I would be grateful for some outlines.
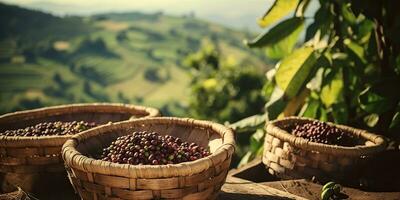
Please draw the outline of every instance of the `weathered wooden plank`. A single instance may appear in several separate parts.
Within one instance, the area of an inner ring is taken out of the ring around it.
[[[274,188],[242,179],[230,176],[228,176],[226,183],[222,186],[222,191],[219,196],[219,199],[238,200],[250,200],[254,199],[265,200],[278,200],[287,199],[304,200],[305,198],[288,193]]]
[[[307,199],[315,200],[319,200],[322,186],[304,179],[288,180],[280,181],[267,174],[265,167],[261,161],[261,159],[255,159],[255,160],[242,167],[238,169],[234,169],[229,172],[229,177],[236,177],[251,183],[256,181],[258,185],[268,186],[266,187],[270,188],[274,188],[281,191],[300,196]],[[343,187],[342,192],[350,197],[348,199],[363,200],[373,200],[377,199],[394,200],[400,200],[400,192],[368,192],[364,191],[354,188],[347,187]],[[246,196],[239,198],[240,195],[227,195],[228,199],[246,199]],[[246,188],[243,186],[239,188],[235,188],[233,189],[239,191],[244,188]],[[264,199],[272,199],[268,197]]]
[[[296,180],[278,181],[270,182],[258,183],[266,186],[281,190],[304,197],[311,200],[319,200],[322,187],[321,185],[313,183],[304,179],[300,179]],[[356,200],[374,200],[378,199],[383,200],[381,199],[390,200],[400,200],[400,192],[368,192],[357,189],[347,187],[343,187],[342,192],[343,193],[349,196],[349,199]]]

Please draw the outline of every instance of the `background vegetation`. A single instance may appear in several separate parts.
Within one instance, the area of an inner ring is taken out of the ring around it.
[[[250,33],[234,30],[215,24],[197,19],[193,15],[181,16],[169,16],[159,12],[151,14],[146,14],[137,12],[100,14],[87,17],[58,17],[45,13],[4,4],[0,4],[0,82],[0,113],[59,104],[82,102],[113,102],[134,103],[157,107],[161,109],[165,115],[189,116],[189,104],[191,93],[189,86],[191,81],[191,74],[189,68],[184,65],[183,61],[188,55],[197,51],[209,40],[214,45],[218,46],[220,59],[230,57],[230,61],[253,67],[261,74],[266,70],[265,57],[260,50],[250,50],[240,43],[244,37],[251,37]]]
[[[313,17],[306,17],[304,13],[309,5],[318,2],[309,0],[289,1],[280,0],[275,2],[258,22],[261,27],[268,29],[256,38],[245,42],[251,48],[262,48],[268,57],[276,60],[276,67],[267,72],[267,80],[262,91],[267,101],[265,105],[265,113],[251,117],[233,124],[238,131],[250,131],[254,132],[249,150],[242,160],[242,164],[262,152],[263,134],[262,126],[264,121],[294,115],[319,119],[323,121],[330,121],[364,129],[387,136],[391,142],[390,148],[398,148],[395,141],[399,139],[400,123],[400,96],[397,88],[400,84],[400,41],[397,37],[400,33],[400,15],[395,8],[399,7],[398,2],[388,1],[354,1],[319,0],[320,7]],[[300,33],[304,30],[306,32],[304,42],[299,42]],[[307,28],[306,23],[311,23]]]
[[[262,153],[265,121],[294,115],[346,124],[375,132],[387,136],[391,142],[390,148],[394,148],[399,139],[400,123],[400,94],[397,87],[400,83],[400,15],[396,9],[400,7],[399,2],[387,0],[379,1],[343,0],[279,0],[274,3],[257,22],[266,30],[258,36],[196,19],[192,16],[172,17],[162,13],[146,14],[136,12],[130,13],[113,13],[82,17],[55,17],[48,14],[0,4],[0,24],[3,28],[0,33],[0,113],[63,103],[104,101],[134,103],[158,107],[167,115],[186,116],[217,121],[228,125],[236,130],[238,146],[236,162],[245,163]],[[317,11],[310,16],[305,14],[312,4],[319,4]]]

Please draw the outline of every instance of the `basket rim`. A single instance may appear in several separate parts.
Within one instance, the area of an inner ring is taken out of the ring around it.
[[[346,131],[357,136],[357,137],[361,137],[375,144],[372,145],[358,145],[353,147],[349,147],[336,145],[323,144],[315,142],[310,141],[301,137],[295,136],[283,129],[282,129],[275,125],[277,123],[281,123],[285,121],[289,122],[292,121],[320,121],[315,119],[304,117],[299,117],[294,116],[288,117],[271,121],[265,125],[266,133],[278,138],[283,141],[288,142],[293,146],[307,150],[313,151],[317,151],[323,153],[333,154],[337,155],[358,156],[367,155],[376,153],[380,152],[386,148],[387,144],[385,137],[369,132],[365,130],[354,128],[349,126],[336,124],[331,122],[325,122],[330,125]]]
[[[100,126],[93,129],[87,130],[76,135],[69,139],[62,147],[62,156],[65,164],[70,168],[80,170],[89,173],[93,173],[114,176],[118,176],[132,178],[166,178],[184,176],[188,176],[202,172],[210,168],[221,164],[226,160],[231,158],[235,148],[234,134],[233,130],[220,124],[213,122],[188,118],[166,117],[155,117],[153,118],[144,118],[127,121],[118,122],[107,125]],[[222,139],[222,144],[217,148],[215,152],[208,156],[194,161],[180,163],[178,164],[156,165],[141,165],[121,164],[104,161],[91,158],[80,153],[76,148],[81,141],[91,138],[100,134],[105,134],[111,130],[119,130],[132,127],[145,125],[148,124],[174,124],[190,126],[195,126],[212,130],[220,135]]]
[[[12,121],[33,119],[41,117],[50,116],[61,115],[67,113],[78,113],[87,111],[100,113],[104,112],[127,113],[131,113],[134,117],[135,113],[137,115],[144,114],[144,117],[153,117],[160,116],[159,110],[155,108],[136,105],[131,104],[115,103],[77,103],[73,104],[68,104],[53,106],[39,108],[35,109],[19,111],[14,112],[0,115],[0,124],[5,123]],[[0,136],[0,147],[27,147],[27,141],[30,147],[55,146],[62,146],[66,140],[73,136],[71,135],[64,135],[60,136],[56,135],[57,136],[39,136],[41,137],[33,136]]]

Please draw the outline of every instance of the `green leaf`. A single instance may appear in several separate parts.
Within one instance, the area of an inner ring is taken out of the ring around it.
[[[280,113],[284,110],[287,104],[287,102],[284,98],[284,93],[279,87],[275,87],[274,91],[271,96],[270,100],[267,102],[265,106],[267,115],[268,115],[268,119],[276,119]]]
[[[319,29],[321,33],[321,36],[325,36],[331,29],[331,25],[333,20],[333,16],[331,15],[329,7],[332,4],[324,3],[323,3],[316,13],[314,18],[314,22],[307,28],[306,33],[305,41],[312,39]]]
[[[304,26],[304,18],[298,17],[294,17],[283,21],[264,33],[262,34],[261,34],[251,41],[249,41],[245,40],[244,43],[248,46],[252,48],[255,47],[262,47],[272,45],[277,43],[290,35],[301,27]]]
[[[341,7],[341,10],[343,18],[350,24],[352,25],[356,23],[357,19],[352,11],[350,7],[351,5],[348,3],[343,3]]]
[[[396,63],[395,67],[395,70],[398,75],[400,75],[400,56],[399,54],[396,58],[395,63]]]
[[[332,105],[331,110],[335,123],[342,124],[347,124],[349,118],[348,107],[344,102],[340,102],[342,103],[334,104]]]
[[[328,121],[328,115],[326,109],[321,106],[321,108],[320,106],[318,111],[319,119],[319,120],[324,121],[326,121],[324,122]]]
[[[299,116],[312,118],[316,118],[317,116],[318,110],[320,106],[320,102],[317,100],[311,98],[308,102],[304,105],[299,114]]]
[[[275,87],[275,85],[273,81],[266,81],[266,82],[263,87],[262,92],[262,94],[266,100],[266,101],[270,101],[269,100],[271,97]]]
[[[347,39],[344,40],[344,44],[359,58],[362,62],[362,63],[366,63],[365,53],[363,47],[358,44],[347,38]]]
[[[393,118],[390,126],[390,131],[399,130],[400,128],[400,112],[396,112],[396,113]]]
[[[268,58],[272,59],[276,59],[276,60],[284,58],[292,52],[298,40],[300,33],[303,31],[304,27],[304,23],[303,23],[295,29],[292,33],[280,41],[279,42],[267,47],[266,50],[266,54]]]
[[[283,59],[276,73],[275,77],[277,86],[283,90],[287,96],[291,98],[297,95],[301,88],[305,85],[305,81],[307,80],[309,75],[312,71],[317,59],[312,47],[303,47],[296,50],[290,55]]]
[[[301,0],[297,6],[295,16],[304,16],[304,14],[307,8],[311,1],[312,0]]]
[[[359,38],[358,40],[360,44],[363,44],[369,42],[369,40],[371,37],[371,35],[374,35],[374,24],[371,20],[365,19],[358,23],[357,26],[355,28],[357,32],[357,37]],[[372,42],[376,42],[375,40]]]
[[[312,91],[320,91],[321,89],[322,84],[324,76],[325,68],[331,67],[332,63],[329,58],[330,54],[326,53],[324,53],[318,58],[315,65],[316,69],[316,71],[314,77],[307,83],[306,87]]]
[[[263,115],[255,115],[248,117],[229,125],[229,127],[236,131],[237,132],[241,132],[254,131],[264,125],[267,119],[267,115],[265,114],[261,114]]]
[[[254,153],[256,154],[258,150],[263,144],[265,133],[263,129],[257,129],[257,130],[250,138],[250,150]]]
[[[381,114],[396,107],[400,95],[398,91],[396,86],[398,86],[399,82],[393,79],[381,81],[369,87],[362,91],[358,98],[361,108],[369,113]]]
[[[326,78],[330,76],[328,74],[325,78],[326,82],[322,87],[321,91],[320,96],[322,102],[326,107],[330,107],[332,104],[336,103],[340,100],[342,99],[342,93],[344,85],[343,80],[343,78],[341,70],[336,70],[338,71],[331,71],[331,73],[334,73],[332,79]]]
[[[287,15],[296,8],[297,4],[298,4],[299,0],[276,0],[270,9],[266,12],[262,18],[258,20],[258,23],[260,27],[264,28],[276,22],[283,17]]]
[[[253,152],[250,151],[248,152],[243,156],[238,165],[238,167],[242,166],[248,163],[252,158],[253,156],[254,158]]]
[[[378,123],[379,119],[379,115],[374,113],[369,115],[368,115],[363,118],[365,119],[363,119],[366,124],[370,127],[373,127]]]
[[[261,145],[259,149],[257,150],[256,155],[257,156],[262,156],[263,155],[264,145]]]

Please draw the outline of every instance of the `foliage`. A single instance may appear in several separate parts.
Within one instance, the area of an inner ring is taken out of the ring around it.
[[[264,81],[263,75],[254,67],[242,67],[246,64],[237,64],[235,60],[231,57],[225,58],[221,56],[217,48],[211,44],[204,44],[202,48],[197,52],[188,56],[184,62],[186,66],[190,67],[192,76],[190,106],[193,116],[200,118],[204,118],[221,122],[230,121],[236,121],[244,117],[258,113],[262,110],[264,101],[259,92]]]
[[[397,87],[400,83],[400,41],[398,37],[400,33],[400,13],[395,9],[400,6],[399,2],[386,0],[376,1],[346,0],[342,1],[332,0],[323,0],[315,1],[307,0],[293,1],[277,0],[262,18],[260,25],[269,29],[246,44],[250,47],[264,48],[266,55],[278,60],[276,67],[267,73],[268,80],[265,84],[262,92],[267,100],[265,114],[269,120],[291,115],[295,115],[314,118],[354,126],[373,131],[391,138],[399,138],[399,127],[400,94]],[[304,14],[309,3],[319,3],[320,7],[312,18],[312,23],[306,29],[305,41],[295,46],[299,38],[298,32],[303,30],[303,23],[310,19]],[[247,126],[243,120],[234,124],[240,123],[242,127],[253,127],[254,135],[259,135],[257,128],[252,125]],[[252,155],[259,150],[252,149]],[[243,158],[243,163],[248,158]],[[293,2],[298,3],[294,7]]]

